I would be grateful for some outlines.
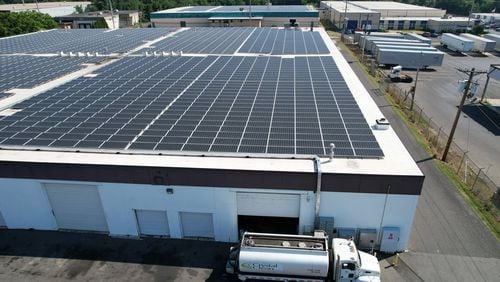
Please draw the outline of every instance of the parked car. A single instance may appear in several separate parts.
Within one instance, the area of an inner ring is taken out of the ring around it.
[[[422,35],[422,36],[427,37],[432,37],[434,38],[439,36],[439,34],[434,32],[424,32]]]

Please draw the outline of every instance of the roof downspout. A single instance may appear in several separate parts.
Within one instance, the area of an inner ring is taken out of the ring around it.
[[[321,179],[322,175],[321,166],[321,160],[317,155],[314,159],[315,165],[315,169],[317,174],[316,191],[315,190],[316,195],[315,216],[315,229],[319,229],[319,217],[320,213],[321,197],[320,198],[321,192]]]
[[[317,175],[316,188],[315,192],[316,196],[315,213],[315,222],[314,220],[315,229],[319,229],[319,221],[321,202],[321,193],[322,175],[321,164],[321,160],[319,156],[315,156],[314,158],[315,168]],[[330,162],[333,160],[334,154],[335,145],[332,142],[330,145],[330,154],[329,159],[325,162]]]

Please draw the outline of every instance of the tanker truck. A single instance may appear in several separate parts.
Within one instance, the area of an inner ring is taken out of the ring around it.
[[[313,236],[303,235],[289,235],[245,232],[239,245],[231,248],[226,267],[226,273],[237,275],[239,280],[306,281],[335,281],[339,282],[348,281],[354,282],[375,281],[380,281],[380,266],[376,257],[367,253],[357,250],[356,246],[352,239],[332,238],[332,249],[328,247],[329,239],[324,231],[315,231]]]

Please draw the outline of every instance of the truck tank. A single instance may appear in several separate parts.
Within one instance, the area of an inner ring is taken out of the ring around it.
[[[277,234],[245,233],[240,246],[238,264],[239,274],[264,274],[282,276],[307,277],[316,278],[328,278],[329,262],[328,242],[326,236],[312,236],[289,235],[275,236]]]

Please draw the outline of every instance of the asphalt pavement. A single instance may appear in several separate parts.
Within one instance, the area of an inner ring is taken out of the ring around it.
[[[468,205],[451,182],[437,167],[433,156],[429,155],[416,140],[404,123],[403,123],[374,83],[370,81],[350,53],[339,46],[342,53],[357,75],[379,107],[426,177],[415,217],[408,252],[400,255],[398,266],[390,266],[393,262],[393,257],[381,262],[383,266],[383,277],[385,281],[399,281],[403,280],[411,281],[500,281],[500,243]],[[470,280],[464,278],[472,276],[476,279]]]

